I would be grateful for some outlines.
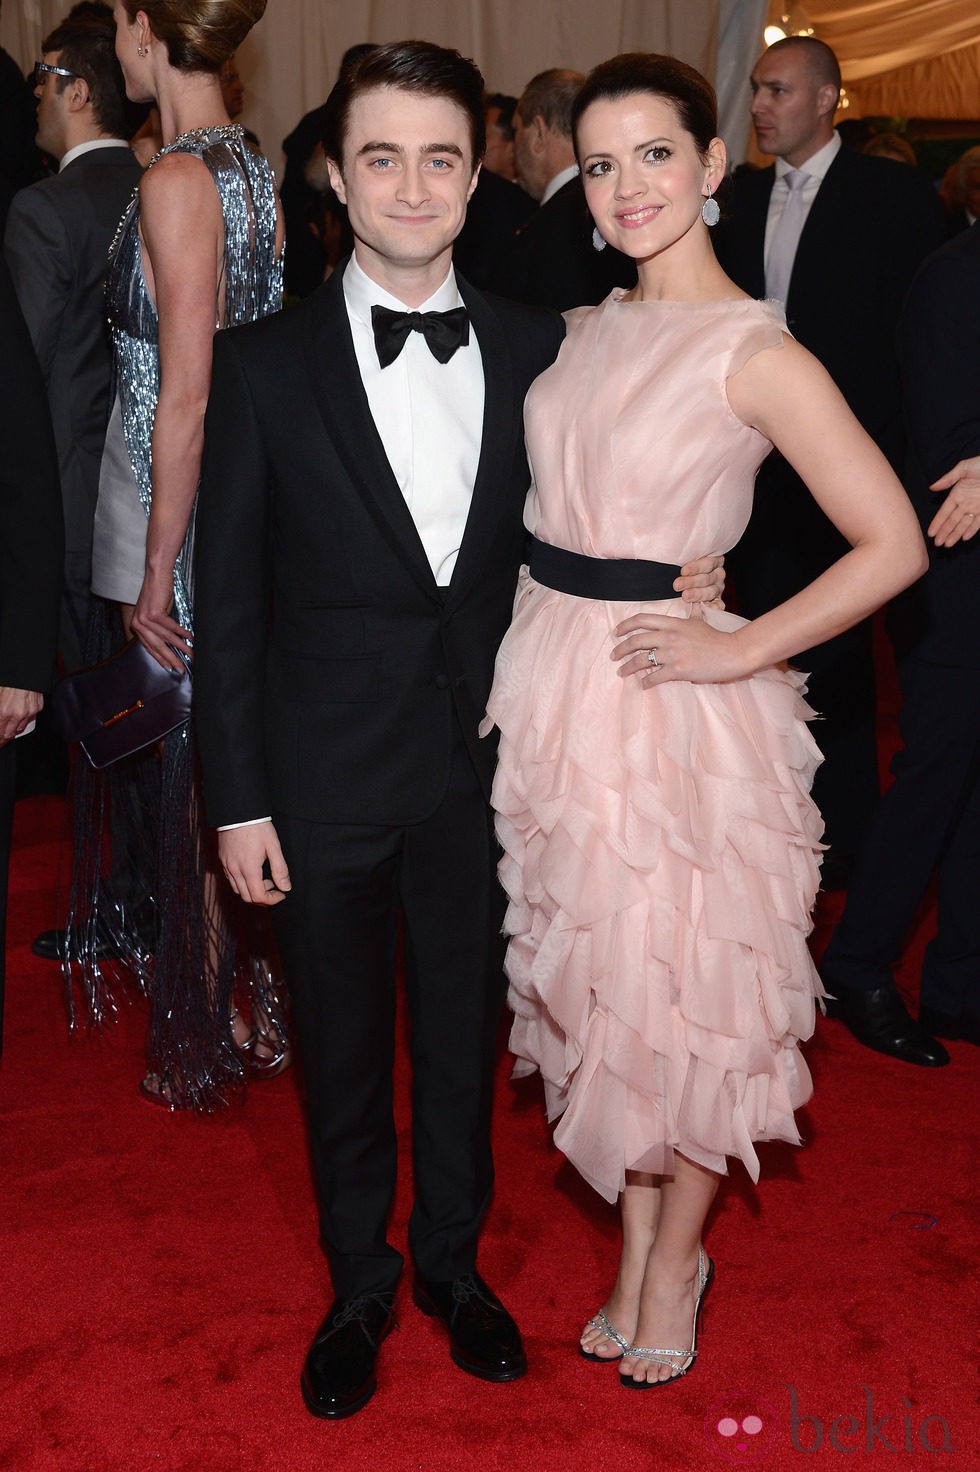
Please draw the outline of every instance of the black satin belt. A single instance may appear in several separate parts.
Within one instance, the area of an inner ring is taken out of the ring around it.
[[[663,600],[681,596],[673,589],[673,582],[680,575],[681,567],[651,561],[596,558],[553,546],[532,538],[529,571],[534,580],[552,589],[575,596],[597,600],[638,602]]]

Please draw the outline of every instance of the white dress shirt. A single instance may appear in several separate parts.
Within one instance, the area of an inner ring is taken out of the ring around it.
[[[128,142],[124,139],[107,137],[92,140],[76,145],[70,149],[64,154],[59,163],[59,172],[65,169],[74,159],[97,149],[108,148],[129,148]]]
[[[446,311],[463,305],[452,268],[439,289],[417,309],[411,308],[374,283],[352,258],[345,272],[343,287],[358,365],[372,415],[390,465],[413,518],[437,584],[443,588],[450,583],[468,515],[481,452],[485,389],[482,358],[471,326],[469,343],[457,350],[447,364],[438,363],[421,332],[411,331],[397,359],[383,370],[379,365],[371,319],[372,304],[398,311]]]
[[[580,171],[577,164],[566,167],[548,182],[540,201],[542,206],[550,200],[553,196],[569,182],[578,176]]]
[[[822,182],[842,145],[839,134],[835,131],[831,139],[804,163],[798,164],[798,168],[809,176],[802,188],[802,197],[804,225]],[[773,234],[789,195],[789,189],[785,182],[785,175],[795,167],[778,156],[775,162],[775,177],[769,201],[765,235],[765,262],[768,269],[769,249]]]

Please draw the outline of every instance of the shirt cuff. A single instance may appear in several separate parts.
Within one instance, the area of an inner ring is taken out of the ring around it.
[[[217,832],[230,831],[248,826],[253,826],[260,823],[271,822],[271,815],[259,819],[247,820],[242,822],[228,825],[219,825]]]

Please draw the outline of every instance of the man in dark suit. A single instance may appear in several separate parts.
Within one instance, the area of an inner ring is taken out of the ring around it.
[[[615,286],[632,287],[636,282],[636,265],[622,253],[594,238],[592,221],[585,202],[571,132],[571,107],[584,79],[582,73],[553,68],[534,77],[519,100],[514,115],[516,164],[520,185],[540,206],[499,257],[489,279],[492,289],[517,301],[563,310],[601,302]]]
[[[104,285],[109,245],[141,172],[128,143],[124,82],[114,51],[115,30],[111,20],[86,17],[67,21],[44,40],[42,69],[36,78],[38,143],[61,164],[57,175],[19,192],[12,205],[4,239],[4,252],[45,379],[57,445],[66,530],[66,558],[59,655],[66,670],[84,665],[90,594],[92,534],[101,460],[109,412],[111,349],[105,320]]]
[[[946,1050],[929,1035],[980,1043],[980,909],[977,888],[980,871],[980,641],[977,636],[980,571],[980,459],[967,466],[957,463],[980,455],[980,359],[976,326],[980,312],[980,233],[969,229],[928,258],[915,279],[901,320],[899,338],[908,444],[905,484],[928,535],[931,568],[900,601],[895,622],[901,645],[902,747],[894,761],[895,781],[884,796],[854,872],[846,908],[828,947],[822,971],[828,989],[849,1002],[845,1016],[861,1042],[910,1062],[934,1066],[949,1062]],[[911,1021],[890,972],[924,892],[938,869],[938,933],[927,947],[922,968],[918,1025]],[[937,513],[936,483],[949,494]]]
[[[716,233],[719,257],[728,274],[750,295],[785,301],[789,329],[828,369],[859,421],[898,469],[902,450],[899,379],[893,339],[899,310],[918,263],[941,241],[941,213],[928,181],[894,161],[862,155],[843,148],[833,126],[841,76],[833,51],[815,38],[791,37],[767,49],[752,72],[752,114],[760,150],[776,156],[775,167],[738,175],[729,218]],[[810,671],[809,698],[823,719],[814,731],[826,759],[815,780],[814,796],[823,812],[830,852],[825,861],[825,888],[846,884],[855,852],[868,828],[878,795],[874,715],[874,681],[870,620],[799,657],[799,666]],[[759,471],[753,516],[742,543],[730,559],[740,613],[756,617],[799,591],[846,550],[846,545],[816,505],[789,463],[773,452]]]
[[[63,529],[56,456],[43,381],[6,267],[0,260],[0,1043],[2,1047],[6,902],[15,784],[15,740],[32,727],[54,675],[63,554]]]
[[[526,1360],[516,1324],[476,1271],[477,1236],[493,1182],[489,1127],[494,1046],[503,990],[497,934],[501,920],[489,800],[495,750],[477,736],[524,549],[522,513],[529,477],[521,426],[528,385],[557,355],[563,326],[555,316],[484,296],[454,274],[451,257],[484,146],[482,79],[473,64],[440,47],[414,42],[376,48],[340,79],[328,103],[327,148],[333,186],[348,208],[355,241],[354,257],[300,307],[217,339],[197,527],[196,705],[206,802],[227,877],[242,899],[272,905],[304,1063],[321,1229],[337,1295],[303,1367],[303,1397],[313,1414],[337,1419],[357,1411],[374,1392],[377,1348],[390,1327],[402,1258],[386,1239],[396,1160],[392,1099],[395,957],[400,917],[412,1035],[414,1204],[409,1229],[417,1305],[447,1325],[454,1363],[487,1381],[509,1381],[524,1373]]]

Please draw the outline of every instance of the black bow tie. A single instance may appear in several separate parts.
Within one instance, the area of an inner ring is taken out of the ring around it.
[[[414,330],[422,333],[434,357],[441,363],[447,363],[459,347],[467,344],[469,339],[469,320],[465,309],[460,307],[444,312],[399,312],[375,304],[371,309],[371,315],[377,353],[381,367],[385,368],[397,358],[410,332]]]

